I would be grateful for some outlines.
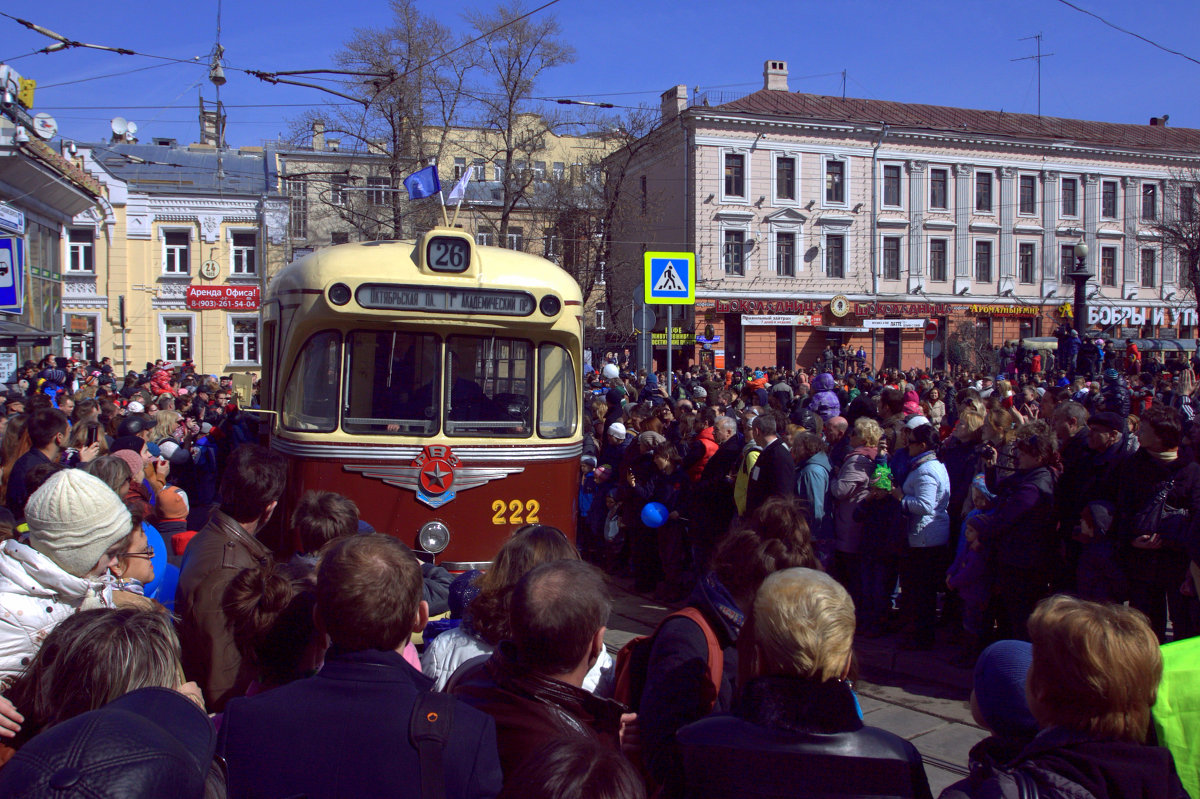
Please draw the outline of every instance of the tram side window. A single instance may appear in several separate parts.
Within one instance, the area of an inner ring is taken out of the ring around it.
[[[336,429],[338,412],[336,391],[330,388],[339,385],[341,337],[338,331],[323,331],[312,336],[305,345],[296,362],[284,393],[282,408],[283,427],[290,430],[309,432],[331,432]]]
[[[543,438],[567,438],[574,434],[578,423],[578,410],[576,393],[577,383],[571,358],[567,349],[557,344],[542,344],[539,349],[538,375],[539,388],[538,433]]]
[[[529,341],[488,336],[452,336],[447,339],[447,386],[446,431],[447,435],[490,437],[529,437],[532,429],[532,346]]]
[[[344,398],[343,429],[351,433],[405,435],[432,435],[438,431],[438,383],[440,372],[440,350],[438,337],[434,334],[397,331],[358,330],[347,336],[347,377]]]

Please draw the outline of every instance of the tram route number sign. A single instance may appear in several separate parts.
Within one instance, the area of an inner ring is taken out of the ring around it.
[[[646,304],[670,304],[693,305],[695,301],[695,255],[691,252],[646,252],[644,256],[645,273],[644,278],[644,299]]]
[[[258,310],[261,303],[260,286],[206,286],[188,285],[185,303],[189,309],[200,310]]]

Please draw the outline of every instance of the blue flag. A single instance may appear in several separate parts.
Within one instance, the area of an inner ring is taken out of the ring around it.
[[[410,199],[419,199],[431,196],[440,192],[441,187],[439,178],[435,165],[430,165],[404,178],[403,185],[410,195]]]

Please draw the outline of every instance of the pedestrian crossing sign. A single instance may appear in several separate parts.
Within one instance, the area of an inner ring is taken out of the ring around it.
[[[645,303],[650,304],[676,304],[691,305],[695,303],[695,254],[690,252],[648,252],[644,254],[645,274],[644,282],[645,290]]]

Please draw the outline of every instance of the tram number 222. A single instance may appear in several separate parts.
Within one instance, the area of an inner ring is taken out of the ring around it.
[[[528,500],[524,502],[514,499],[507,502],[503,500],[494,500],[491,506],[493,512],[492,521],[493,525],[516,524],[524,523],[535,524],[539,522],[540,504],[537,500]]]

